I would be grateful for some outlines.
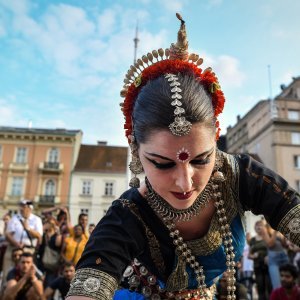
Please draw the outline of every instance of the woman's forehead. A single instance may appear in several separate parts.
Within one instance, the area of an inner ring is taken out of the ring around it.
[[[197,125],[193,125],[191,132],[187,135],[183,136],[176,136],[172,134],[169,130],[164,130],[156,131],[151,134],[146,142],[140,145],[143,151],[145,151],[169,153],[177,152],[179,148],[185,147],[190,149],[190,151],[197,152],[201,153],[210,150],[214,146],[215,142],[214,135],[211,130],[205,126],[199,124]]]

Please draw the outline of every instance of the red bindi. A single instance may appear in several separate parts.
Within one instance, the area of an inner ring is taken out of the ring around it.
[[[181,162],[183,162],[187,160],[190,156],[190,154],[188,150],[184,148],[180,149],[177,153],[177,159]]]

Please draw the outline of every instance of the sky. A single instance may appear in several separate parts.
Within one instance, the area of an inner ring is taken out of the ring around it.
[[[63,128],[83,131],[83,144],[95,144],[99,141],[107,141],[108,145],[127,146],[123,128],[124,119],[118,104],[123,100],[120,96],[124,77],[133,60],[135,31],[138,23],[138,42],[137,58],[155,49],[169,47],[176,39],[179,23],[175,16],[175,12],[180,12],[186,22],[190,51],[197,53],[204,59],[204,67],[211,66],[217,75],[226,98],[225,109],[220,119],[222,134],[226,133],[227,127],[236,124],[237,115],[243,116],[260,100],[274,97],[280,93],[280,84],[290,85],[293,77],[300,77],[300,1],[290,0],[163,0],[35,0],[0,0],[0,126],[44,128]]]

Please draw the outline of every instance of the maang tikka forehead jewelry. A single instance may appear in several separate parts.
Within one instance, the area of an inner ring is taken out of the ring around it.
[[[175,118],[173,122],[169,125],[169,128],[173,135],[181,136],[183,135],[187,135],[190,131],[192,126],[191,122],[187,121],[184,115],[185,114],[185,110],[182,106],[182,101],[181,103],[182,96],[181,94],[182,90],[180,87],[180,83],[177,76],[173,74],[168,73],[164,75],[170,84],[172,96],[171,97],[172,100],[171,105],[175,107],[174,114]]]

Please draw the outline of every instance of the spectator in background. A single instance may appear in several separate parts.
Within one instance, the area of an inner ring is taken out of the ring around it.
[[[298,277],[298,274],[297,269],[294,265],[290,264],[286,264],[279,267],[280,272],[281,286],[281,287],[274,289],[271,294],[270,299],[271,300],[299,300],[300,298],[300,288],[297,286],[296,281]]]
[[[19,208],[20,210],[18,214],[14,215],[8,223],[6,233],[6,238],[8,242],[7,249],[5,253],[3,267],[3,279],[5,279],[8,271],[14,264],[12,260],[12,252],[13,248],[20,248],[27,251],[33,251],[39,242],[40,243],[43,231],[42,221],[40,217],[35,215],[32,213],[33,207],[32,201],[26,200],[21,200],[19,204]]]
[[[91,234],[95,228],[95,224],[94,223],[90,223],[92,224],[89,224],[88,230],[89,234],[90,236]]]
[[[14,264],[13,268],[14,267],[17,267],[20,261],[20,259],[23,253],[23,250],[20,248],[14,248],[12,251],[12,260]]]
[[[284,242],[285,240],[284,236],[280,233],[271,228],[269,224],[265,224],[262,228],[262,236],[268,247],[268,265],[269,273],[271,280],[273,290],[274,289],[280,287],[280,275],[279,268],[281,265],[289,263],[289,259],[286,251]]]
[[[50,220],[54,218],[56,219],[57,223],[58,226],[62,235],[62,238],[67,237],[65,236],[69,235],[69,229],[68,229],[70,221],[69,213],[67,208],[59,206],[61,207],[56,206],[48,209],[43,210],[42,213],[45,219],[46,220]]]
[[[47,246],[51,249],[50,253],[53,253],[53,256],[59,258],[61,250],[62,244],[62,236],[59,231],[59,229],[54,218],[47,220],[44,224],[44,232],[41,244],[39,248],[39,266],[45,273],[44,287],[46,288],[49,284],[52,281],[58,276],[59,266],[60,268],[59,261],[57,261],[57,264],[53,264],[52,258],[47,264],[47,255],[44,260],[45,250]],[[46,258],[46,263],[45,261]]]
[[[78,217],[78,226],[79,224],[82,228],[83,232],[83,237],[87,239],[88,239],[90,234],[89,235],[88,224],[88,215],[85,213],[80,213]],[[76,228],[72,226],[70,222],[68,222],[69,230],[71,236],[74,236],[74,228]]]
[[[228,292],[227,287],[228,289],[229,284],[228,280],[230,277],[228,273],[229,272],[224,272],[217,286],[217,290],[216,297],[217,300],[227,300]],[[238,282],[236,282],[235,287],[236,290],[235,291],[236,300],[247,300],[248,298],[247,292],[247,288],[242,284]]]
[[[65,298],[70,287],[71,280],[74,278],[75,274],[75,267],[73,264],[67,263],[63,265],[63,271],[62,276],[60,276],[50,283],[50,284],[46,289],[44,293],[43,300],[48,300],[52,298],[56,290],[58,290],[62,299],[66,299]]]
[[[249,231],[246,235],[246,243],[243,251],[243,255],[241,261],[241,270],[240,282],[244,284],[246,287],[251,297],[252,297],[253,274],[253,260],[249,258],[250,248],[249,244],[251,239]]]
[[[63,243],[61,255],[65,263],[70,263],[76,265],[76,264],[81,256],[82,253],[87,242],[87,238],[85,237],[83,233],[82,226],[78,224],[78,225],[74,226],[74,235],[66,238]]]
[[[256,235],[250,239],[249,244],[250,249],[249,250],[249,258],[253,260],[255,279],[259,300],[268,300],[271,289],[269,274],[268,267],[266,260],[268,249],[267,244],[263,238],[262,234],[264,226],[264,221],[260,220],[255,223],[255,229]]]
[[[43,285],[42,280],[40,276],[36,271],[36,269],[33,263],[33,254],[26,252],[28,253],[22,253],[18,266],[13,268],[8,274],[7,279],[7,283],[6,287],[4,291],[3,300],[31,300],[40,299],[43,294]]]
[[[2,271],[4,255],[7,247],[7,243],[5,235],[7,229],[7,225],[11,217],[10,213],[7,213],[3,216],[0,228],[0,272]]]

